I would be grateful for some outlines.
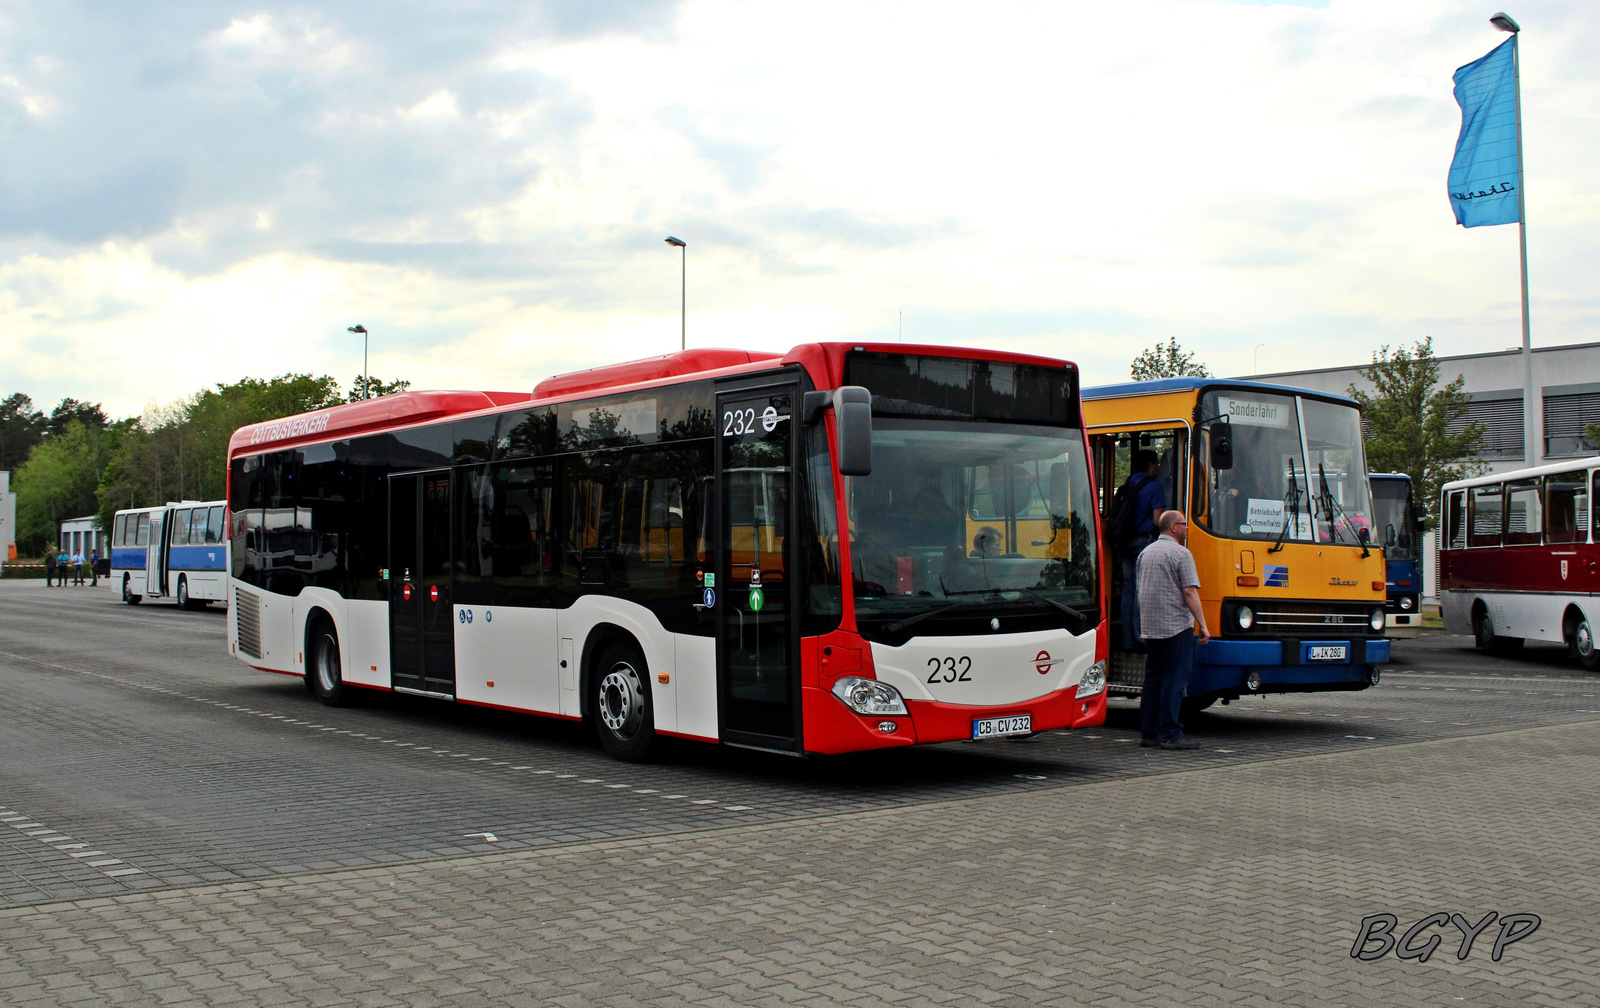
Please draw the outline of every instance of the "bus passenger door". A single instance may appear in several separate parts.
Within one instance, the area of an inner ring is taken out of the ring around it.
[[[168,595],[168,571],[174,509],[167,508],[152,517],[146,567],[147,597],[163,597]]]
[[[454,697],[453,608],[450,575],[450,533],[451,471],[439,470],[389,477],[389,555],[391,672],[393,688]]]
[[[716,617],[718,645],[719,736],[727,742],[786,752],[798,751],[803,742],[799,723],[798,624],[795,619],[794,542],[789,532],[794,525],[796,503],[790,492],[794,467],[798,386],[789,380],[777,385],[771,377],[723,384],[717,398],[717,534],[713,538],[719,552],[701,599]]]

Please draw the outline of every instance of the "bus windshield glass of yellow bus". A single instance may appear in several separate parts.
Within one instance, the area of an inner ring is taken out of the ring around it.
[[[1296,541],[1356,545],[1372,530],[1372,505],[1361,438],[1359,412],[1353,405],[1249,389],[1208,391],[1200,408],[1206,417],[1227,417],[1231,434],[1233,465],[1225,470],[1205,468],[1206,525],[1213,534],[1230,538]],[[1205,425],[1208,433],[1216,429],[1216,422]],[[1200,454],[1196,461],[1203,464],[1208,456]]]

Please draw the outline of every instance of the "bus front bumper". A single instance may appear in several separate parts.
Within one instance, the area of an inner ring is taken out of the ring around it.
[[[806,753],[833,754],[930,743],[972,740],[974,720],[1029,714],[1032,732],[1103,725],[1106,713],[1106,690],[1080,700],[1075,686],[1007,707],[976,707],[917,700],[906,700],[907,716],[865,716],[854,713],[827,691],[809,687],[802,688]],[[895,725],[892,733],[881,730],[886,722]]]
[[[1378,665],[1390,659],[1390,642],[1387,638],[1365,639],[1212,639],[1207,645],[1196,649],[1196,660],[1187,693],[1192,698],[1213,696],[1232,697],[1264,693],[1357,690],[1369,687]],[[1327,654],[1339,654],[1342,647],[1342,657],[1326,658]]]

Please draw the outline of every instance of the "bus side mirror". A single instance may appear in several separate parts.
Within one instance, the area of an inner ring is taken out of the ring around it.
[[[1231,439],[1231,424],[1224,422],[1212,424],[1210,429],[1209,450],[1209,465],[1216,470],[1227,470],[1233,468],[1233,451]]]
[[[1428,519],[1429,515],[1427,508],[1423,506],[1414,506],[1414,512],[1416,520],[1418,523],[1424,522]]]
[[[873,472],[871,394],[866,388],[858,386],[842,386],[833,393],[838,445],[837,470],[843,476],[867,476]]]
[[[1066,463],[1056,462],[1051,465],[1049,472],[1048,503],[1052,515],[1066,516],[1070,509],[1070,495]]]

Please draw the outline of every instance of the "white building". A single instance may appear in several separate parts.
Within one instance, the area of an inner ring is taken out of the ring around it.
[[[1583,440],[1585,424],[1600,423],[1600,342],[1532,349],[1533,378],[1542,409],[1544,441],[1541,451],[1529,458],[1524,419],[1523,367],[1520,347],[1489,353],[1438,357],[1441,383],[1453,381],[1459,374],[1472,401],[1468,414],[1451,429],[1458,430],[1470,422],[1482,422],[1488,427],[1480,457],[1488,464],[1490,473],[1510,471],[1540,464],[1594,455],[1599,447]],[[1370,362],[1349,366],[1244,376],[1249,379],[1280,383],[1346,395],[1351,385],[1368,392],[1373,386],[1360,373]],[[1433,532],[1424,538],[1424,591],[1436,597],[1436,553]],[[1417,501],[1431,513],[1438,511],[1438,501]]]
[[[10,559],[15,559],[16,521],[16,495],[9,490],[10,472],[0,470],[0,567]]]
[[[95,551],[105,556],[105,540],[97,525],[98,519],[95,515],[64,520],[60,523],[59,548],[70,557],[81,551],[86,561]]]

